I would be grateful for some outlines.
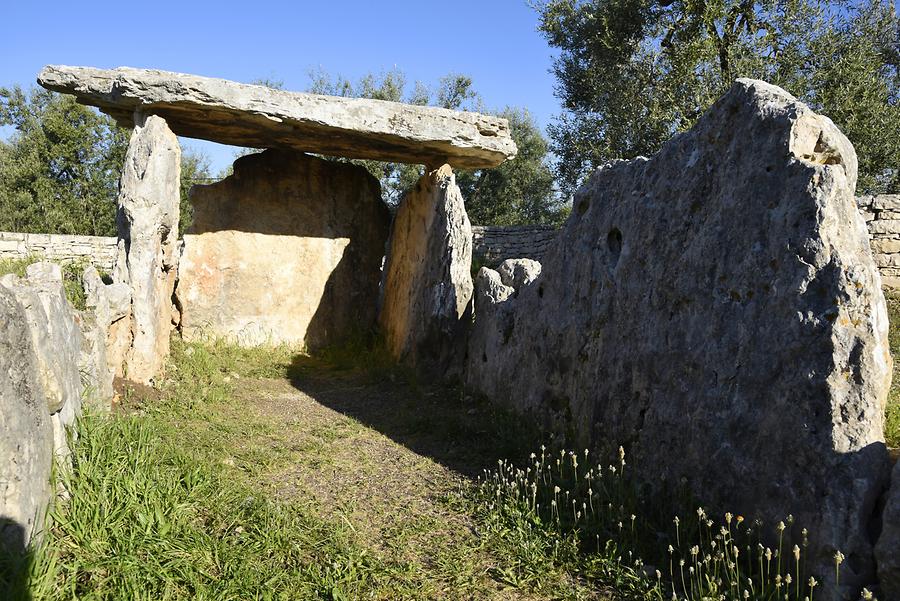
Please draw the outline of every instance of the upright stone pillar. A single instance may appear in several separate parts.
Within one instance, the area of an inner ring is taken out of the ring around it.
[[[131,316],[131,346],[125,353],[124,376],[130,380],[147,384],[161,374],[169,351],[169,338],[172,327],[172,297],[177,270],[177,246],[180,196],[180,148],[177,138],[162,117],[135,112],[135,127],[130,140],[120,184],[117,221],[121,251],[115,277],[128,284],[132,293]]]
[[[471,226],[465,210],[463,199],[450,166],[444,165],[425,174],[403,198],[393,223],[385,275],[384,297],[380,322],[389,352],[400,361],[419,370],[438,375],[454,375],[458,373],[465,350],[465,335],[473,284],[471,276],[472,246]]]

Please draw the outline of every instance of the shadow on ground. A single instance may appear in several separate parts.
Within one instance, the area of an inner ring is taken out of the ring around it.
[[[292,386],[329,408],[354,419],[386,436],[395,442],[460,474],[471,477],[481,474],[483,470],[496,467],[497,460],[503,458],[519,461],[549,441],[524,419],[465,393],[460,387],[418,382],[409,375],[394,369],[379,370],[356,367],[339,367],[325,359],[300,355],[296,355],[287,373]]]

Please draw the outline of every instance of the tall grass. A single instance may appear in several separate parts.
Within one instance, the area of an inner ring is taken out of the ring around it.
[[[222,599],[351,598],[369,585],[368,578],[379,571],[370,557],[352,543],[343,525],[321,521],[292,506],[280,505],[224,476],[212,466],[198,462],[188,453],[189,444],[178,444],[179,432],[148,418],[88,416],[81,421],[70,474],[63,479],[70,499],[57,505],[51,517],[53,526],[46,544],[38,552],[32,591],[35,599]]]

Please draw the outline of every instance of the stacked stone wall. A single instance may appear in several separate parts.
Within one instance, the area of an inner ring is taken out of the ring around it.
[[[473,255],[475,259],[488,266],[495,266],[507,259],[527,258],[541,261],[552,243],[556,238],[558,230],[550,226],[534,225],[525,226],[472,226],[473,242]]]
[[[888,194],[890,195],[863,196],[857,197],[857,203],[866,221],[872,250],[875,260],[883,279],[885,285],[895,288],[900,287],[900,194]]]
[[[21,259],[29,257],[37,257],[62,263],[85,261],[106,272],[112,271],[116,259],[117,237],[108,237],[31,233],[0,232],[0,259]]]

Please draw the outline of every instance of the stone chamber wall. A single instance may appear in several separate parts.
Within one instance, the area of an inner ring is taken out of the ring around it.
[[[0,232],[0,259],[20,259],[30,257],[37,257],[63,263],[83,260],[106,272],[112,271],[116,259],[117,247],[117,237],[84,236],[53,234]]]

